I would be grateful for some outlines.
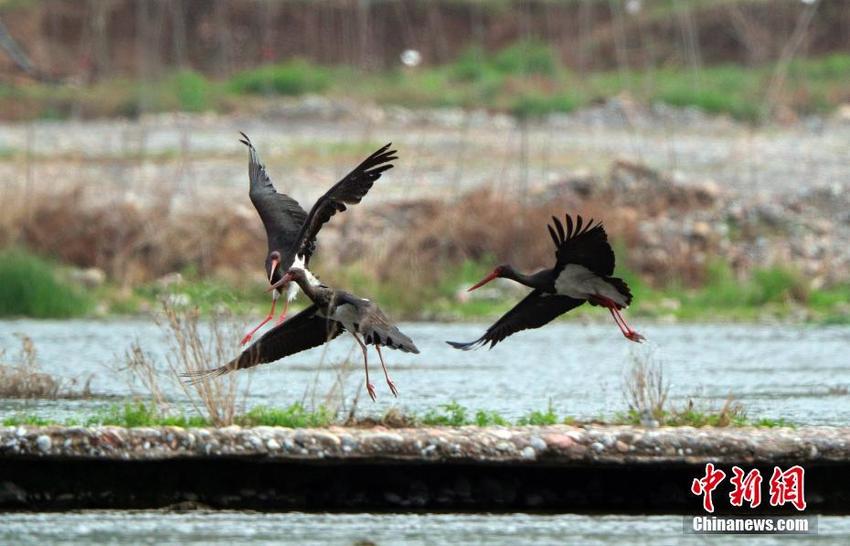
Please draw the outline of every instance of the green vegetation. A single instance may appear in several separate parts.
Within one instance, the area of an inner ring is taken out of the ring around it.
[[[236,93],[259,94],[272,94],[293,96],[324,91],[330,83],[330,74],[328,69],[312,64],[302,59],[295,59],[285,63],[273,65],[268,65],[242,72],[234,76],[229,83],[229,88]]]
[[[714,262],[707,264],[703,285],[686,289],[681,281],[659,288],[650,287],[633,271],[619,266],[616,274],[624,278],[631,288],[635,302],[628,313],[637,317],[674,319],[682,321],[723,320],[754,321],[766,316],[779,318],[804,317],[809,323],[850,324],[850,284],[816,289],[809,288],[803,277],[794,270],[778,267],[757,269],[748,278],[738,279],[727,264]],[[159,299],[168,297],[175,305],[197,307],[203,315],[224,309],[236,314],[265,313],[270,300],[263,284],[250,282],[235,284],[216,278],[202,278],[192,271],[185,271],[181,281],[165,286],[160,283],[148,283],[129,290],[109,285],[99,288],[84,297],[76,287],[57,284],[55,266],[23,251],[13,250],[0,254],[0,316],[67,317],[83,315],[93,309],[92,299],[113,314],[135,314],[157,308]],[[492,269],[493,259],[479,261],[467,260],[455,266],[447,265],[442,269],[443,275],[436,283],[404,283],[390,279],[382,280],[365,272],[357,265],[336,268],[328,277],[328,282],[378,301],[391,317],[400,320],[482,320],[497,317],[512,307],[519,298],[506,295],[490,298],[473,297],[461,302],[457,296]],[[596,318],[605,321],[607,316],[588,306],[581,306],[561,320]],[[291,310],[295,313],[305,302],[299,298]]]
[[[679,410],[662,411],[660,415],[654,416],[661,425],[676,427],[680,426],[703,427],[737,427],[750,426],[764,428],[794,427],[794,424],[782,418],[777,419],[767,418],[749,419],[741,409],[734,407],[730,410],[725,408],[718,411],[703,411],[690,408]],[[611,424],[641,425],[641,415],[636,411],[631,409],[628,413],[616,414]]]
[[[91,309],[90,301],[74,287],[58,280],[60,270],[52,263],[20,249],[7,249],[0,252],[0,316],[26,316],[38,318],[67,318],[82,315]]]
[[[680,283],[673,283],[665,289],[653,290],[636,280],[632,286],[638,303],[634,313],[652,316],[669,315],[684,320],[703,319],[709,317],[720,317],[742,320],[752,320],[764,315],[787,316],[795,309],[809,309],[814,320],[825,319],[840,311],[837,307],[841,300],[825,297],[817,290],[809,289],[801,275],[788,268],[776,267],[755,269],[749,278],[739,280],[727,264],[718,261],[707,264],[704,283],[697,289],[683,289]],[[818,302],[817,307],[809,304],[813,296]],[[668,308],[663,308],[666,300]]]
[[[419,420],[422,424],[432,426],[464,426],[473,424],[473,421],[469,418],[467,409],[454,401],[441,406],[435,410],[430,410],[423,416]],[[484,414],[484,421],[487,422],[487,416]]]
[[[774,63],[752,67],[734,64],[707,66],[695,71],[678,65],[638,71],[625,69],[576,75],[564,66],[550,45],[536,41],[520,41],[494,53],[473,45],[448,64],[409,70],[394,69],[383,72],[364,73],[347,67],[317,65],[301,58],[241,71],[225,81],[212,81],[193,71],[181,71],[157,81],[141,83],[120,79],[104,81],[82,88],[49,86],[42,84],[0,86],[0,110],[12,117],[62,118],[77,113],[88,116],[135,116],[144,111],[228,111],[244,105],[246,96],[297,96],[310,92],[412,107],[467,107],[509,112],[520,118],[538,117],[555,112],[568,112],[598,100],[626,93],[640,101],[661,102],[680,107],[696,107],[710,113],[726,114],[743,121],[761,121],[771,114],[767,98],[802,114],[827,112],[850,99],[845,75],[850,71],[850,55],[842,53],[793,60],[780,87]]]
[[[334,417],[329,410],[321,406],[317,409],[312,411],[308,410],[300,403],[295,403],[284,409],[261,406],[254,407],[244,415],[236,419],[237,423],[242,426],[273,426],[291,428],[324,427],[329,426],[334,423]]]
[[[114,406],[86,418],[58,421],[34,415],[18,414],[2,419],[2,426],[28,425],[33,426],[63,425],[68,426],[104,426],[141,427],[174,426],[185,428],[212,427],[211,421],[196,415],[162,415],[154,406],[137,401]],[[551,405],[545,410],[538,410],[512,421],[494,411],[479,410],[474,412],[456,402],[450,402],[420,416],[406,417],[400,421],[407,426],[445,426],[449,427],[472,426],[544,426],[560,424],[581,425],[575,418],[558,416]],[[747,418],[740,405],[727,405],[716,411],[701,411],[691,408],[665,411],[658,420],[663,426],[722,427],[754,426],[763,428],[790,427],[795,426],[785,419]],[[236,424],[244,427],[267,426],[290,428],[318,428],[344,424],[336,419],[327,409],[321,407],[310,411],[298,402],[284,408],[272,408],[259,406],[236,418]],[[634,411],[616,415],[608,424],[621,425],[641,425],[640,415]],[[604,425],[603,420],[593,422]]]
[[[521,418],[517,422],[518,425],[530,425],[539,426],[552,425],[556,424],[560,421],[550,401],[548,408],[545,412],[537,410],[532,412],[526,416]]]

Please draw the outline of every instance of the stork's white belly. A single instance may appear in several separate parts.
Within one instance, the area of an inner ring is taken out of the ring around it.
[[[593,295],[604,296],[622,306],[626,306],[626,298],[609,283],[604,279],[583,266],[569,263],[559,275],[555,282],[556,293],[579,299],[587,299]]]
[[[315,286],[319,285],[320,281],[306,268],[302,256],[296,256],[291,267],[305,270],[305,275],[310,285]],[[298,284],[294,282],[290,282],[287,289],[287,301],[293,301],[300,291]]]

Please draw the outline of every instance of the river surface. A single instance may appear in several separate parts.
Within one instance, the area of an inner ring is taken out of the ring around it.
[[[51,514],[0,514],[0,543],[22,545],[69,544],[204,544],[259,545],[269,544],[332,545],[374,544],[378,545],[517,544],[546,545],[650,545],[654,546],[704,544],[790,544],[845,545],[850,539],[850,517],[819,517],[817,535],[777,536],[684,535],[682,516],[614,516],[503,514],[266,514],[251,512],[202,512],[180,513],[158,512],[95,511],[90,512]]]
[[[383,380],[376,353],[370,352],[370,370],[379,395],[375,404],[364,395],[361,354],[350,336],[342,336],[325,347],[299,353],[279,362],[239,373],[242,384],[250,387],[247,405],[287,406],[293,402],[341,404],[347,412],[359,389],[358,416],[380,415],[393,407],[419,414],[455,400],[471,410],[492,410],[512,420],[550,405],[561,416],[589,419],[610,417],[627,408],[623,380],[637,359],[661,364],[673,405],[684,405],[691,399],[697,408],[720,408],[730,395],[743,405],[750,418],[782,418],[796,424],[850,425],[850,326],[737,325],[686,325],[634,324],[650,341],[639,346],[624,339],[613,323],[584,324],[560,321],[540,329],[518,333],[492,350],[458,351],[445,344],[444,339],[467,341],[480,336],[487,324],[411,323],[400,326],[417,342],[421,355],[383,351],[389,368],[401,394],[394,400]],[[96,399],[76,401],[0,401],[0,413],[5,416],[18,412],[63,418],[110,406],[129,394],[145,394],[144,389],[129,384],[123,355],[134,339],[165,369],[170,349],[162,329],[147,318],[61,321],[13,320],[0,321],[0,348],[6,348],[7,360],[12,360],[20,343],[14,333],[24,333],[34,340],[42,370],[67,378],[90,379]],[[177,405],[185,402],[185,397],[164,373],[163,387]],[[342,367],[349,370],[342,374],[342,389],[328,397]]]
[[[783,418],[799,424],[850,424],[850,359],[850,326],[819,327],[776,325],[636,325],[652,342],[639,346],[624,340],[613,324],[560,322],[542,329],[522,332],[493,349],[463,352],[449,348],[443,340],[472,340],[482,332],[485,324],[403,324],[402,329],[414,338],[422,352],[419,356],[384,351],[400,391],[400,399],[392,399],[381,380],[379,364],[371,367],[379,396],[377,404],[359,399],[358,415],[381,414],[394,405],[419,414],[455,400],[469,408],[495,410],[512,419],[551,405],[559,414],[585,419],[610,416],[626,408],[622,380],[636,358],[662,363],[673,403],[720,407],[730,394],[743,404],[751,417]],[[497,514],[267,514],[251,512],[88,511],[64,513],[0,513],[0,544],[217,544],[240,545],[281,544],[382,544],[405,545],[480,544],[627,544],[659,546],[685,544],[847,544],[850,539],[850,517],[819,517],[817,536],[711,536],[683,534],[683,516],[648,516]],[[109,406],[134,391],[119,368],[123,365],[123,353],[135,338],[163,367],[170,348],[162,330],[149,320],[110,319],[106,320],[43,321],[28,320],[0,321],[0,347],[6,348],[7,360],[16,353],[16,333],[24,333],[34,339],[42,369],[69,378],[84,378],[92,374],[91,389],[104,397],[83,401],[0,401],[0,415],[24,412],[66,418]],[[364,379],[353,341],[342,336],[325,348],[305,352],[242,374],[251,378],[248,404],[286,405],[297,400],[318,404],[337,378],[336,367],[352,356],[351,372],[345,376],[343,391],[348,405]],[[178,403],[183,399],[172,384],[165,388]]]

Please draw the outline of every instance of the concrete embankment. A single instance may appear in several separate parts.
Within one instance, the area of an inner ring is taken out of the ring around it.
[[[504,510],[643,513],[662,512],[697,513],[702,500],[689,492],[692,480],[703,476],[705,463],[712,462],[732,477],[731,466],[760,469],[766,486],[775,465],[783,469],[797,463],[805,468],[805,492],[809,512],[850,514],[850,428],[822,427],[767,429],[745,428],[658,428],[592,425],[577,427],[561,425],[540,427],[370,428],[283,429],[270,427],[209,429],[92,427],[0,427],[0,510],[51,510],[101,508],[201,507],[267,510]],[[720,513],[728,506],[728,478],[713,494]]]

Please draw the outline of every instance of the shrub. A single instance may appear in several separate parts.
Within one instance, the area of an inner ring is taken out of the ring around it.
[[[265,94],[274,94],[295,96],[311,92],[319,92],[325,89],[330,83],[330,78],[327,69],[319,67],[301,59],[296,59],[286,63],[266,66],[242,72],[233,77],[231,81],[231,87],[234,91],[242,93]]]
[[[20,249],[8,249],[0,253],[0,316],[23,316],[39,318],[66,318],[85,314],[90,308],[90,301],[77,288],[57,280],[55,264]]]
[[[210,109],[211,91],[210,84],[202,74],[189,70],[184,70],[174,75],[171,82],[180,107],[184,111],[197,112]]]
[[[492,67],[505,74],[526,75],[555,76],[560,68],[560,63],[551,47],[545,43],[535,40],[518,41],[500,51],[492,58]]]

